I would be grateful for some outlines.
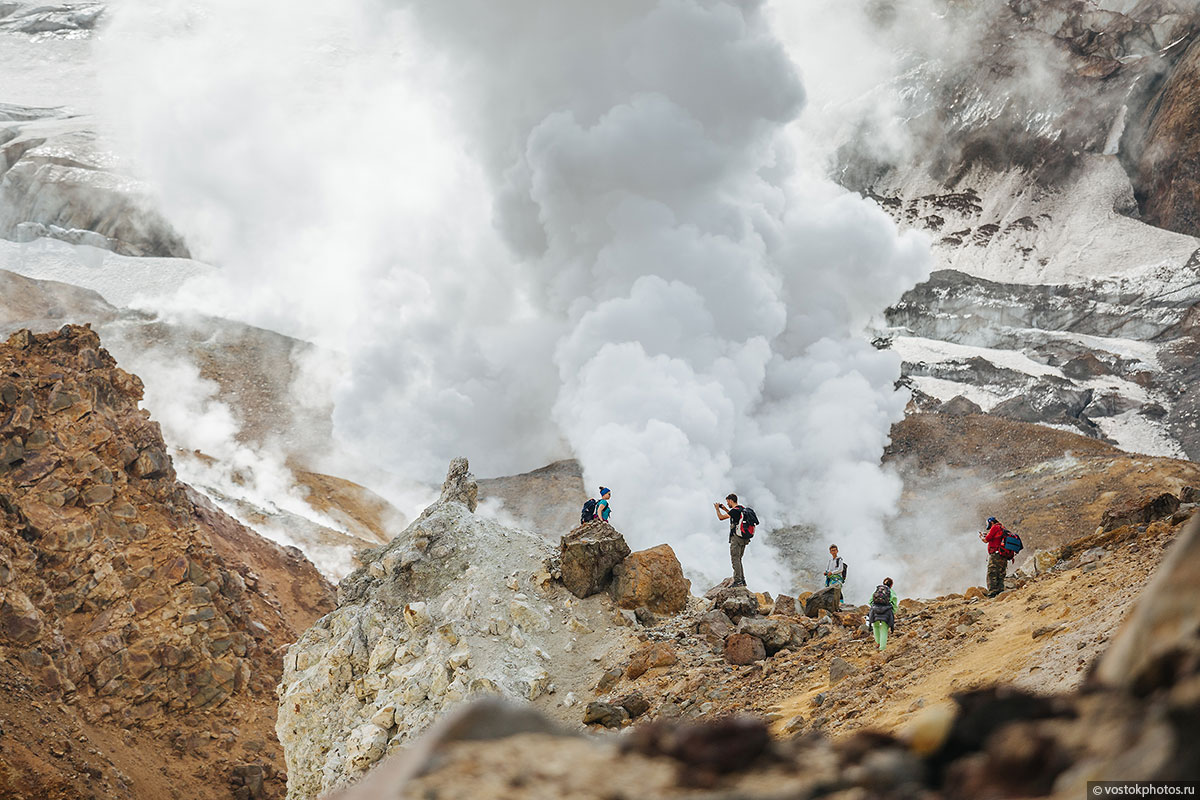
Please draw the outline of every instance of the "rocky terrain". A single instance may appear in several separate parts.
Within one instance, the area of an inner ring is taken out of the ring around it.
[[[879,656],[864,625],[865,597],[837,603],[827,590],[774,598],[721,584],[699,598],[670,575],[668,547],[631,554],[616,529],[595,523],[566,534],[556,552],[538,537],[473,515],[478,492],[463,463],[453,464],[440,500],[339,587],[339,609],[305,634],[285,659],[278,733],[288,756],[291,798],[317,797],[370,772],[391,752],[412,785],[398,796],[613,796],[647,780],[665,794],[710,786],[740,792],[789,791],[840,776],[839,753],[859,736],[872,747],[886,747],[928,727],[944,738],[955,713],[953,697],[965,692],[990,703],[1013,695],[1020,708],[1050,702],[1039,698],[1078,690],[1197,506],[1200,469],[1191,462],[1131,456],[1089,437],[978,413],[915,413],[895,428],[890,456],[914,477],[924,470],[953,470],[999,487],[994,499],[1028,543],[1003,596],[988,601],[980,588],[923,600],[911,598],[903,585],[897,635]],[[698,756],[680,755],[674,736],[710,736],[725,744],[748,733],[718,721],[740,713],[767,721],[757,753],[774,753],[746,775],[709,774]],[[481,695],[534,706],[544,718],[508,711],[470,711]],[[564,737],[563,732],[630,728],[629,734],[611,745]],[[886,756],[911,760],[912,780],[926,780],[920,747]],[[985,558],[976,539],[976,569],[959,584],[982,583]],[[383,766],[362,785],[384,793],[390,767]],[[1047,791],[1068,761],[1085,760],[1073,740],[1071,755],[1044,783]],[[445,744],[444,738],[504,738],[504,742]],[[954,780],[987,781],[977,767]],[[634,774],[627,784],[604,773]],[[826,765],[811,774],[810,757]]]
[[[1002,597],[986,601],[980,589],[927,601],[903,601],[893,644],[880,655],[861,626],[861,608],[801,613],[792,598],[771,599],[728,588],[710,593],[715,607],[652,623],[640,634],[650,647],[671,648],[679,657],[640,666],[637,657],[604,679],[597,691],[620,699],[589,704],[585,717],[615,728],[637,722],[620,737],[583,737],[529,711],[485,700],[458,710],[339,798],[610,797],[1078,797],[1089,780],[1195,780],[1200,776],[1192,734],[1200,714],[1195,691],[1200,662],[1195,585],[1200,536],[1193,503],[1149,524],[1118,525],[1039,556],[1037,576],[1016,578]],[[743,654],[748,639],[758,641],[758,653]]]
[[[673,553],[665,546],[632,554],[616,532],[601,523],[580,529],[590,543],[594,534],[618,547],[610,563],[572,582],[571,558],[560,560],[544,537],[526,530],[506,527],[475,514],[480,489],[461,459],[452,464],[439,500],[387,545],[362,556],[365,565],[340,583],[338,609],[320,620],[287,652],[280,691],[279,736],[288,757],[290,798],[314,798],[361,775],[387,754],[403,746],[451,708],[476,695],[495,695],[532,704],[568,722],[582,713],[577,694],[594,679],[595,665],[633,647],[637,615],[678,612],[688,601],[688,584]]]
[[[285,778],[274,731],[275,686],[282,667],[278,651],[332,606],[333,590],[297,549],[286,550],[255,535],[178,481],[158,427],[140,407],[141,381],[117,367],[95,333],[86,327],[66,326],[54,333],[15,332],[0,349],[0,702],[3,732],[0,736],[0,795],[17,798],[78,797],[269,797],[281,795]]]

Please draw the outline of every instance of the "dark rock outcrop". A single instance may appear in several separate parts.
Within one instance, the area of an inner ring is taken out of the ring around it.
[[[1179,509],[1180,501],[1175,495],[1167,493],[1146,496],[1124,503],[1109,509],[1103,516],[1101,525],[1106,531],[1125,526],[1144,525],[1159,519],[1168,518]]]
[[[594,521],[578,527],[561,538],[561,571],[563,584],[576,596],[582,598],[604,591],[613,580],[613,569],[630,554],[631,550],[621,534],[605,521]]]
[[[804,611],[806,616],[814,618],[819,616],[823,610],[831,614],[839,613],[842,593],[840,586],[830,586],[813,593],[806,601]]]

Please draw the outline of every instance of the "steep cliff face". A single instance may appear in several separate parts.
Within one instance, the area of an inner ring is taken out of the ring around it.
[[[1132,172],[1136,191],[1144,220],[1151,224],[1194,236],[1200,236],[1200,39],[1193,38],[1184,55],[1147,108],[1144,127]]]
[[[339,607],[306,632],[285,656],[277,729],[287,757],[289,799],[314,798],[363,774],[387,753],[397,749],[455,705],[481,693],[534,703],[562,719],[578,720],[575,696],[596,682],[602,671],[598,665],[633,645],[630,630],[617,627],[615,610],[607,594],[579,600],[552,578],[552,548],[539,534],[503,526],[473,514],[479,489],[460,458],[453,465],[440,499],[388,545],[365,556],[366,564],[339,585]]]
[[[282,785],[282,763],[272,735],[273,688],[281,670],[277,650],[333,605],[331,588],[297,550],[293,554],[252,534],[178,482],[157,424],[139,407],[141,381],[117,367],[90,328],[67,326],[55,333],[16,332],[0,348],[0,649],[7,658],[8,680],[0,682],[0,704],[16,735],[0,741],[8,767],[0,775],[5,797],[44,797],[48,786],[64,786],[62,796],[145,796],[160,789],[170,795],[170,779],[204,774],[209,785],[190,787],[190,796],[227,797],[234,766],[268,777],[264,796],[274,796]],[[166,771],[158,777],[135,768],[138,762],[163,757]]]

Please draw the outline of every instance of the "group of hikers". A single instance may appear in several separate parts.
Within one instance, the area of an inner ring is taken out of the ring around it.
[[[753,537],[759,521],[753,509],[740,504],[736,494],[730,493],[723,503],[715,501],[714,506],[718,520],[728,521],[731,564],[733,570],[732,587],[746,587],[743,563],[745,549]],[[994,597],[1004,590],[1008,564],[1023,547],[1020,537],[1009,531],[994,516],[986,520],[986,531],[979,533],[980,540],[987,544],[988,558],[986,597]],[[889,633],[894,632],[899,601],[892,578],[886,577],[871,594],[867,619],[879,651],[885,650]],[[825,587],[837,587],[840,604],[840,587],[845,583],[848,567],[835,544],[829,547],[830,558],[824,573]],[[580,522],[609,519],[611,491],[605,487],[600,487],[600,500],[588,499],[583,508]]]

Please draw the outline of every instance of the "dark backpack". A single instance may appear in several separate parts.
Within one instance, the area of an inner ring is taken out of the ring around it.
[[[595,499],[588,499],[583,506],[581,512],[581,524],[585,524],[594,520],[596,515],[595,513],[597,502]]]
[[[841,574],[843,582],[845,582],[847,576],[848,568],[847,564],[843,559]]]
[[[1003,527],[1002,530],[1003,534],[1001,542],[1001,546],[1009,554],[1008,558],[1012,558],[1023,549],[1023,544],[1019,536]]]
[[[753,509],[748,507],[741,507],[742,512],[739,527],[739,533],[743,538],[750,539],[754,536],[755,528],[759,523],[759,519]]]
[[[872,597],[872,605],[879,606],[890,606],[891,602],[891,588],[882,584],[876,588]]]

